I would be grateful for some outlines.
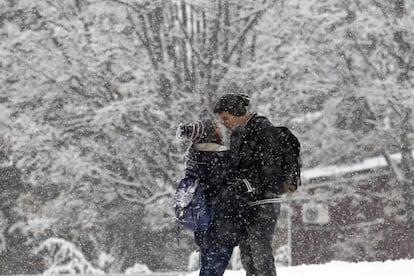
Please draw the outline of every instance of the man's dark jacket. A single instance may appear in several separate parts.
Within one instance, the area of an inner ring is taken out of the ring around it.
[[[299,143],[296,137],[285,127],[276,127],[265,117],[253,113],[245,125],[234,130],[231,136],[232,168],[231,177],[239,179],[236,183],[235,188],[240,194],[244,194],[251,202],[279,197],[283,192],[283,184],[295,181],[297,169],[293,167],[300,165],[293,160],[294,156],[295,147],[299,147]],[[248,183],[241,181],[240,179],[246,179]]]

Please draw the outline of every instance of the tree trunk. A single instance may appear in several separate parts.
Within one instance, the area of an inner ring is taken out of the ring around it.
[[[414,160],[410,143],[409,138],[409,134],[413,134],[413,130],[410,121],[412,110],[408,108],[404,112],[401,124],[401,150],[402,156],[401,163],[401,167],[404,177],[402,184],[403,188],[403,197],[404,199],[407,217],[407,222],[410,227],[414,230]]]

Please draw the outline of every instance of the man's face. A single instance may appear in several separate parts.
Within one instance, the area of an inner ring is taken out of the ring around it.
[[[222,142],[223,144],[223,136],[222,132],[218,126],[214,123],[213,126],[215,133],[217,136],[221,144]]]
[[[240,125],[240,118],[236,116],[232,115],[227,112],[221,112],[217,114],[220,119],[220,121],[224,127],[225,126],[228,129],[232,131],[237,127]]]

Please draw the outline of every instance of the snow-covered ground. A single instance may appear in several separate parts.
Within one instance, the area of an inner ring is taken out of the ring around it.
[[[326,264],[310,265],[304,265],[288,267],[281,267],[277,269],[277,275],[280,276],[414,276],[414,259],[409,260],[402,260],[379,262],[369,262],[351,263],[335,261]],[[242,271],[226,271],[224,276],[244,276],[246,272]],[[193,272],[187,276],[197,276],[199,272]]]

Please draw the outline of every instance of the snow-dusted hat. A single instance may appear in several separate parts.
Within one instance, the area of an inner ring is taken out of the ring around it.
[[[221,143],[221,139],[217,134],[214,125],[214,121],[210,119],[205,119],[201,121],[195,121],[190,123],[184,124],[180,124],[178,128],[178,133],[180,137],[186,138],[190,140],[194,143]]]
[[[236,116],[240,116],[244,115],[247,111],[246,107],[249,105],[250,100],[249,96],[245,95],[237,94],[225,94],[217,101],[214,107],[214,113],[228,112],[230,114]]]

